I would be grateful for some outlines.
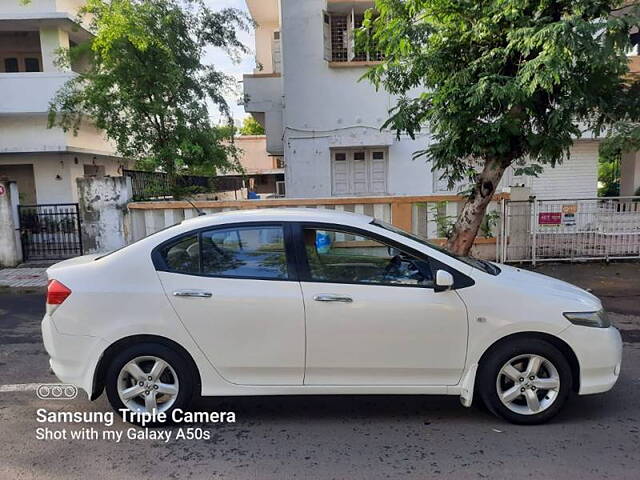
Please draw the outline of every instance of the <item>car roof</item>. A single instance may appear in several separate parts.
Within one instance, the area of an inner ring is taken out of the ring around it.
[[[246,222],[267,222],[280,221],[303,222],[314,222],[344,224],[353,225],[368,225],[373,219],[373,217],[365,215],[329,209],[309,208],[261,208],[263,209],[240,210],[229,211],[204,215],[190,218],[181,223],[182,225],[196,228],[207,225]]]

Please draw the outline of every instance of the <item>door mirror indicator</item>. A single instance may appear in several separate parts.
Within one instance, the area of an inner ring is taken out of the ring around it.
[[[435,291],[438,292],[449,290],[453,287],[454,283],[454,279],[451,273],[444,270],[437,270],[436,274],[435,283]]]

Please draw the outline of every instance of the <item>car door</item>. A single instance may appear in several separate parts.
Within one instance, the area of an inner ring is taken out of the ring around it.
[[[305,339],[304,310],[300,287],[296,276],[295,265],[287,251],[284,240],[288,227],[282,224],[240,224],[206,229],[183,235],[159,246],[154,252],[154,259],[162,285],[175,310],[191,335],[218,372],[229,382],[240,384],[263,385],[302,385],[304,371]]]
[[[304,385],[453,385],[459,383],[465,363],[468,328],[466,307],[455,290],[436,292],[434,288],[434,269],[429,259],[372,234],[348,228],[317,225],[300,225],[297,231],[298,255],[302,257],[301,282],[306,311],[307,353]]]

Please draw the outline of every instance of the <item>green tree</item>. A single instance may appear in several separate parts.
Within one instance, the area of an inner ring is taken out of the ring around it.
[[[243,119],[243,123],[239,130],[241,135],[264,135],[265,133],[264,128],[261,124],[257,122],[253,116],[248,116]]]
[[[451,187],[459,181],[471,181],[472,187],[454,227],[448,246],[451,251],[467,255],[483,220],[486,209],[506,169],[513,165],[517,173],[538,174],[545,164],[552,167],[567,157],[571,144],[588,128],[599,134],[618,121],[624,124],[630,92],[635,88],[628,78],[627,50],[630,44],[629,33],[638,22],[637,6],[621,9],[622,1],[616,0],[375,0],[376,11],[367,14],[359,40],[384,54],[384,61],[367,72],[365,77],[399,98],[384,126],[413,138],[422,128],[431,131],[431,142],[413,156],[428,158],[434,171],[440,169]]]
[[[621,151],[615,151],[610,153],[606,151],[606,148],[601,150],[598,160],[598,180],[599,182],[598,195],[603,197],[620,196]]]
[[[215,12],[207,8],[201,0],[88,0],[80,13],[89,23],[94,36],[88,43],[76,46],[61,56],[60,62],[71,62],[76,56],[89,55],[89,69],[67,83],[57,94],[50,105],[49,127],[56,125],[76,132],[83,118],[88,117],[114,142],[120,155],[151,167],[159,168],[171,176],[181,172],[212,174],[219,168],[237,168],[237,151],[232,141],[234,128],[213,126],[209,118],[207,103],[213,104],[230,123],[230,111],[224,95],[234,87],[233,78],[202,62],[206,47],[219,47],[236,59],[248,50],[237,38],[237,31],[250,27],[250,20],[240,11],[228,8]]]

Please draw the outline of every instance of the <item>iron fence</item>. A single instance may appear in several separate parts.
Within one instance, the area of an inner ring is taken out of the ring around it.
[[[79,207],[77,203],[58,204],[18,205],[18,211],[20,226],[20,235],[24,260],[55,260],[69,258],[83,254],[83,249],[80,225]]]
[[[497,250],[499,260],[503,262],[531,262],[550,261],[640,258],[640,197],[601,197],[597,198],[540,200],[533,198],[528,201],[504,201],[501,210],[501,220]]]
[[[214,177],[190,175],[178,175],[171,178],[167,174],[160,172],[153,172],[133,170],[124,170],[123,175],[131,178],[133,199],[137,201],[155,199],[172,199],[174,195],[179,192],[186,193],[205,193],[234,191],[239,190],[244,186],[243,176],[224,176]]]

